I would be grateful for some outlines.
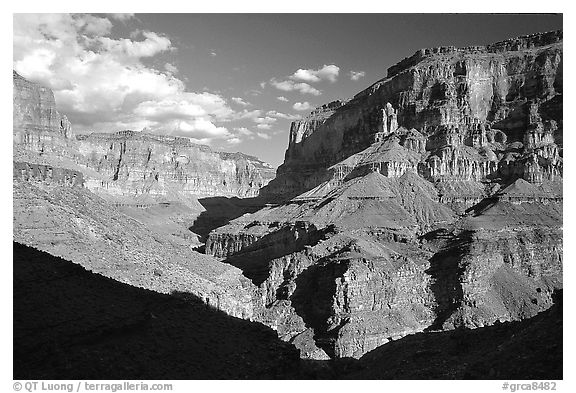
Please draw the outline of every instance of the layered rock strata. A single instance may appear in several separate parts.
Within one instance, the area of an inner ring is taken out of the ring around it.
[[[381,345],[416,332],[478,327],[527,318],[552,306],[552,293],[562,285],[562,32],[553,32],[510,40],[484,47],[424,49],[388,70],[388,76],[346,102],[335,102],[316,109],[307,119],[293,123],[284,163],[278,170],[278,176],[262,192],[275,203],[255,213],[238,218],[209,234],[206,252],[240,268],[259,287],[255,297],[255,318],[276,329],[281,337],[299,347],[302,356],[317,359],[359,357]]]
[[[14,154],[17,160],[39,164],[50,163],[83,172],[86,187],[104,196],[128,202],[134,199],[156,201],[186,200],[191,197],[230,196],[243,197],[253,197],[258,195],[260,189],[274,177],[274,169],[257,158],[240,153],[213,152],[209,147],[192,143],[188,138],[155,135],[131,131],[123,131],[107,134],[75,135],[66,117],[57,112],[53,93],[48,89],[25,79],[13,72],[14,98]]]
[[[359,162],[350,158],[355,154],[366,155],[364,151],[393,133],[402,147],[396,157],[384,157],[371,163],[389,168],[387,172],[399,177],[408,168],[415,170],[427,180],[434,182],[470,181],[479,182],[518,176],[534,183],[562,178],[562,31],[522,37],[483,47],[455,48],[451,47],[422,50],[389,69],[387,77],[377,82],[347,102],[336,102],[317,109],[307,118],[293,124],[284,164],[279,167],[276,179],[262,193],[279,200],[289,199],[328,180],[339,180],[343,172],[333,170],[343,167],[350,170]],[[411,152],[420,153],[419,157],[409,164]]]
[[[89,270],[128,284],[160,292],[192,295],[206,303],[233,316],[249,319],[253,317],[252,284],[241,274],[241,270],[194,251],[193,246],[199,245],[196,236],[187,229],[202,210],[196,198],[200,196],[254,196],[274,171],[258,159],[238,153],[233,154],[213,152],[208,147],[192,144],[188,139],[150,135],[128,131],[114,134],[97,134],[75,137],[66,118],[57,112],[53,93],[48,89],[26,80],[14,72],[14,120],[13,128],[14,148],[13,179],[14,241],[78,263]]]

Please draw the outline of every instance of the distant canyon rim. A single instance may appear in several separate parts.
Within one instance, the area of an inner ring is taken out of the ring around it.
[[[359,358],[385,344],[415,333],[472,329],[531,318],[553,306],[553,293],[562,288],[563,234],[562,208],[563,198],[563,36],[561,30],[515,38],[485,46],[425,48],[389,68],[386,76],[347,101],[333,101],[313,110],[306,118],[292,123],[284,162],[277,170],[254,156],[213,151],[188,139],[129,131],[76,136],[66,116],[58,112],[52,91],[13,73],[13,155],[14,241],[57,256],[122,283],[184,298],[189,294],[231,316],[261,323],[275,330],[279,338],[293,345],[304,360]]]

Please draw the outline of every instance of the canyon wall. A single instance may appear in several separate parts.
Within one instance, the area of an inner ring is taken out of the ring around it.
[[[119,196],[133,195],[138,196],[146,195],[161,199],[168,200],[187,195],[200,197],[221,196],[254,197],[258,195],[260,187],[266,184],[274,175],[274,168],[254,157],[239,153],[225,153],[212,151],[209,147],[191,143],[187,138],[160,136],[127,131],[111,134],[94,134],[78,137],[79,164],[92,169],[104,177],[90,180],[87,185],[90,189]]]
[[[131,131],[85,135],[75,135],[66,117],[58,113],[53,93],[48,89],[25,79],[13,72],[14,117],[13,131],[15,160],[64,167],[83,172],[85,186],[89,189],[111,199],[116,199],[127,203],[133,200],[165,201],[184,200],[194,197],[228,196],[245,197],[257,197],[260,188],[268,183],[275,175],[274,168],[255,157],[239,153],[216,152],[205,146],[192,143],[188,138],[155,135]]]
[[[562,175],[562,31],[558,31],[503,41],[493,45],[462,48],[445,47],[421,50],[389,69],[387,77],[377,82],[347,102],[336,102],[317,109],[306,119],[293,123],[284,163],[279,167],[277,177],[262,193],[280,200],[289,199],[329,180],[338,180],[343,168],[349,171],[360,164],[393,168],[390,175],[399,176],[408,168],[416,171],[426,179],[434,182],[481,181],[517,175],[533,182],[553,180]],[[394,133],[400,146],[393,157],[375,157],[368,162],[361,162],[371,145]],[[350,158],[355,154],[361,155],[354,160]]]
[[[337,101],[315,109],[307,119],[292,123],[286,158],[275,179],[261,191],[271,203],[259,211],[236,219],[210,233],[205,251],[239,268],[258,288],[254,298],[256,319],[276,329],[280,337],[298,347],[302,357],[316,359],[360,357],[379,346],[417,332],[483,327],[501,322],[528,318],[552,306],[552,293],[562,286],[562,177],[563,173],[562,102],[562,32],[550,32],[478,47],[425,49],[389,68],[387,76],[346,102]]]
[[[192,144],[188,139],[157,136],[128,131],[112,134],[74,135],[66,118],[57,111],[53,93],[48,89],[26,80],[14,72],[13,165],[13,240],[81,265],[91,271],[127,284],[159,292],[200,299],[208,305],[236,317],[250,319],[255,315],[252,300],[253,286],[239,269],[197,252],[193,248],[200,243],[188,228],[202,209],[196,198],[202,196],[256,196],[260,186],[266,183],[273,174],[273,169],[256,158],[238,153],[218,153],[205,146]]]

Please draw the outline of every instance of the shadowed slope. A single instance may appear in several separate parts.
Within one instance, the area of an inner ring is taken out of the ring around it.
[[[23,245],[14,242],[14,379],[228,379],[293,378],[299,364],[298,352],[288,344],[282,342],[272,330],[260,324],[234,318],[204,305],[191,294],[179,294],[184,300],[133,287],[87,271],[75,264]]]
[[[509,379],[562,379],[562,338],[563,326],[561,290],[555,298],[556,304],[551,308],[530,319],[470,330],[464,329],[442,332],[415,334],[382,346],[363,356],[359,362],[348,364],[356,370],[346,373],[345,379]]]

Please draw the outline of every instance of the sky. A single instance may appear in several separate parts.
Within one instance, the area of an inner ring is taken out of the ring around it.
[[[562,29],[562,15],[426,14],[13,14],[13,68],[24,77],[51,88],[55,94],[58,110],[69,117],[76,133],[113,132],[126,129],[186,137],[219,151],[239,152],[254,155],[276,167],[282,163],[288,142],[290,122],[308,114],[313,108],[337,99],[350,98],[386,75],[387,68],[421,48],[452,45],[457,46],[482,45],[525,34]]]

